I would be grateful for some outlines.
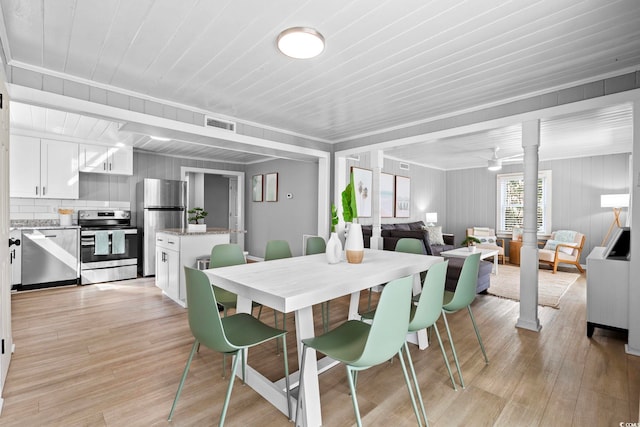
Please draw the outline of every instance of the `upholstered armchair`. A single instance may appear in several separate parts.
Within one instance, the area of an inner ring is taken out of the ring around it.
[[[477,248],[484,249],[498,250],[498,260],[502,259],[502,264],[505,264],[505,244],[503,238],[497,239],[495,231],[496,230],[485,227],[471,227],[466,229],[466,235],[475,237],[481,241],[481,243],[476,245]]]
[[[547,264],[553,267],[553,273],[557,272],[557,266],[561,263],[575,265],[582,274],[584,271],[580,264],[581,253],[585,243],[586,237],[584,234],[575,231],[567,230],[559,230],[552,233],[550,239],[546,241],[544,248],[539,249],[539,262]]]

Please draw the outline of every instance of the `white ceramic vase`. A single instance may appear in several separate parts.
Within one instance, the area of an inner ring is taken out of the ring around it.
[[[336,232],[332,232],[326,246],[326,252],[327,260],[329,264],[335,264],[340,262],[342,257],[342,245],[340,240]]]
[[[362,262],[364,254],[364,249],[363,236],[362,231],[361,224],[356,223],[352,223],[349,228],[345,244],[345,251],[347,262],[356,264]]]
[[[477,248],[475,245],[469,245],[468,248],[469,252],[474,253],[476,252]]]

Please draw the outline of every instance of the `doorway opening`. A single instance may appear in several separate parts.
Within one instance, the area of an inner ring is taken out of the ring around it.
[[[204,223],[211,227],[227,228],[231,230],[244,230],[244,172],[188,167],[181,167],[182,179],[187,181],[188,193],[187,208],[201,207],[210,214],[205,218]],[[230,232],[230,243],[238,243],[244,251],[244,232]]]

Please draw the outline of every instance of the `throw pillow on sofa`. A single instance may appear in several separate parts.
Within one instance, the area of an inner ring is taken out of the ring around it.
[[[425,226],[424,228],[428,233],[429,245],[445,245],[441,226]]]

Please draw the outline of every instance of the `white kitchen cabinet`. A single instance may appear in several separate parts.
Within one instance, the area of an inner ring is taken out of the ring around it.
[[[166,295],[175,301],[179,301],[180,261],[180,254],[179,250],[180,240],[178,236],[157,233],[156,238],[156,286],[160,287]]]
[[[17,135],[12,135],[10,139],[11,148],[10,153],[11,184],[10,191],[11,197],[47,198],[66,199],[78,199],[79,195],[78,144],[70,142],[42,139]]]
[[[80,172],[128,175],[133,175],[133,150],[131,146],[110,147],[98,145],[86,144],[79,144],[80,168]]]
[[[184,231],[160,231],[156,233],[156,285],[169,297],[182,306],[186,308],[186,288],[184,270],[184,266],[195,268],[197,258],[210,256],[211,249],[218,244],[229,243],[231,235],[227,232],[191,233]]]

